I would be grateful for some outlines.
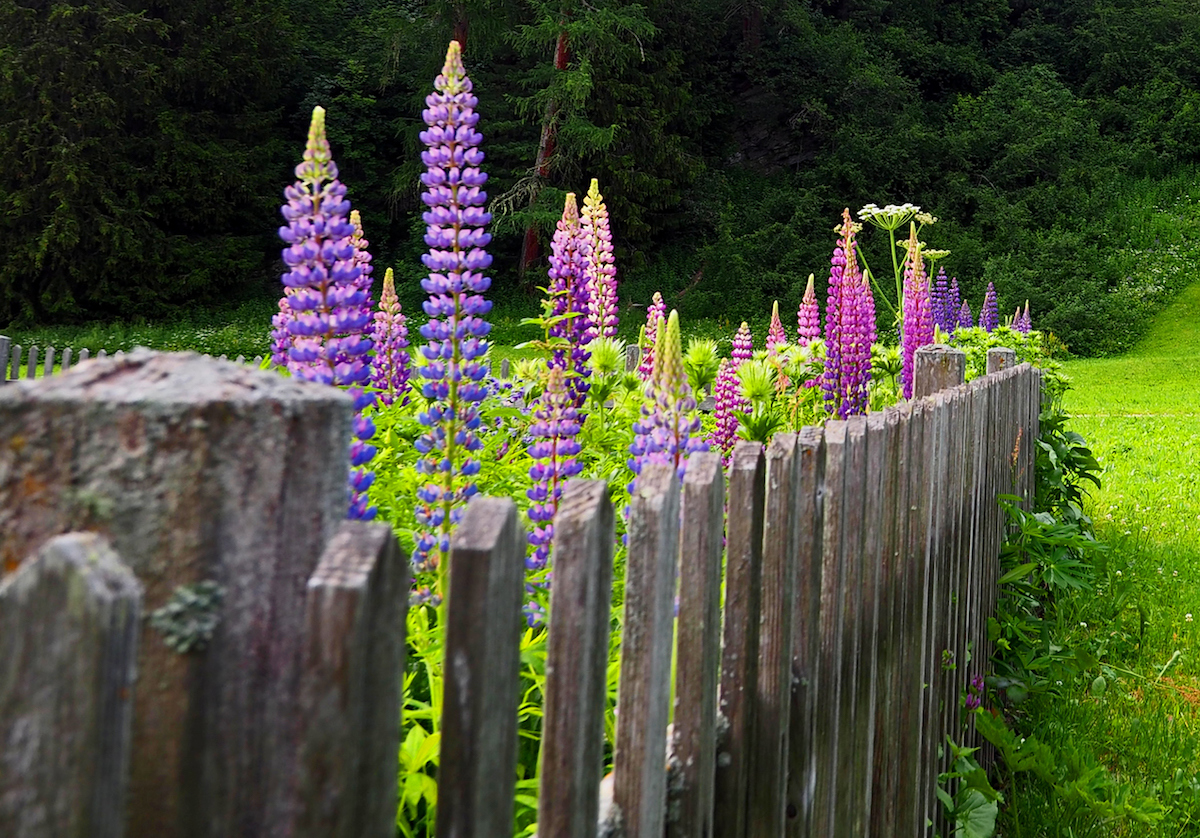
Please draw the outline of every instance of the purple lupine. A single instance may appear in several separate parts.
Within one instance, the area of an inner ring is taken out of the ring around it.
[[[841,418],[866,413],[871,367],[871,346],[875,339],[874,305],[869,286],[858,263],[855,233],[858,226],[852,222],[848,209],[843,212],[843,223],[838,229],[841,234],[832,256],[825,325],[826,359],[822,382],[826,411]]]
[[[370,337],[373,330],[371,293],[373,281],[372,276],[373,272],[372,257],[369,251],[369,242],[364,236],[360,213],[357,209],[350,212],[350,221],[355,231],[350,238],[355,247],[355,263],[360,267],[360,273],[355,285],[365,293],[366,298],[363,310],[369,321],[366,333]]]
[[[999,325],[998,303],[996,294],[993,283],[989,282],[982,307],[981,307],[978,326],[988,332],[993,332]]]
[[[361,412],[374,403],[374,395],[361,389],[369,381],[371,340],[365,336],[371,318],[363,309],[367,296],[359,284],[361,268],[353,240],[354,226],[346,219],[351,207],[345,199],[346,187],[340,182],[325,131],[324,108],[315,107],[303,160],[294,170],[298,180],[284,191],[288,201],[280,210],[288,224],[277,231],[284,242],[283,259],[289,270],[282,276],[286,301],[291,313],[285,322],[291,345],[282,339],[275,349],[287,348],[287,367],[292,376],[320,383],[347,386],[354,400],[353,439],[350,449],[349,518],[370,520],[377,510],[368,506],[366,493],[374,479],[374,473],[364,468],[377,451],[368,441],[375,435],[374,423]],[[284,321],[283,301],[279,318]]]
[[[924,262],[916,235],[915,225],[911,225],[904,273],[903,330],[903,349],[901,379],[904,398],[911,399],[913,390],[915,354],[917,348],[934,343],[934,325],[932,316],[929,284],[925,274]]]
[[[1021,332],[1028,334],[1032,329],[1029,301],[1026,300],[1024,311],[1021,318]]]
[[[787,334],[780,317],[778,301],[774,301],[772,312],[766,343],[768,353],[773,353],[777,351],[779,347],[786,345],[788,341]]]
[[[586,348],[592,339],[588,325],[588,294],[585,271],[587,248],[581,227],[575,193],[567,193],[563,213],[557,224],[551,247],[549,274],[549,291],[553,300],[553,314],[559,316],[570,313],[575,315],[550,328],[550,336],[566,338],[570,345],[570,364],[567,359],[567,350],[555,350],[553,365],[570,371],[566,378],[566,386],[576,408],[582,407],[589,389],[590,367],[588,363],[592,354]]]
[[[665,317],[665,303],[661,293],[656,291],[653,296],[651,305],[647,308],[647,320],[644,332],[644,343],[645,343],[637,371],[643,381],[648,381],[653,374],[656,342],[659,329]]]
[[[492,258],[484,249],[492,237],[483,229],[492,217],[485,211],[487,175],[478,168],[485,158],[478,146],[483,136],[475,130],[479,117],[470,79],[466,76],[458,41],[450,41],[442,74],[435,79],[436,92],[427,97],[423,118],[429,129],[419,135],[429,149],[421,154],[428,171],[420,177],[427,190],[421,198],[429,208],[423,217],[427,225],[425,240],[431,250],[421,259],[431,272],[421,285],[430,296],[423,306],[430,319],[419,331],[428,342],[421,350],[423,362],[416,371],[425,381],[421,390],[429,405],[417,418],[428,429],[414,444],[421,456],[417,469],[429,481],[418,490],[417,522],[426,531],[418,534],[412,562],[417,571],[437,570],[438,582],[432,596],[439,599],[446,591],[451,530],[461,517],[466,500],[478,490],[472,478],[481,468],[475,453],[483,447],[476,433],[480,423],[478,403],[485,397],[488,368],[485,357],[490,326],[483,318],[492,306],[483,296],[492,280],[481,272],[489,267]]]
[[[289,325],[294,315],[289,302],[291,289],[285,288],[285,293],[278,303],[278,311],[272,318],[272,330],[270,334],[272,357],[272,365],[276,367],[285,368],[288,364],[289,357],[292,341]]]
[[[567,388],[565,370],[553,366],[548,371],[547,384],[534,409],[534,421],[528,433],[534,440],[528,447],[529,456],[536,461],[529,469],[529,476],[535,483],[525,494],[533,503],[528,514],[533,526],[527,540],[535,548],[532,556],[526,559],[526,568],[533,571],[544,569],[548,564],[553,537],[553,520],[558,508],[563,483],[580,472],[583,466],[575,459],[582,449],[576,439],[581,427],[578,411]]]
[[[957,278],[952,277],[945,301],[945,308],[947,327],[943,330],[951,335],[960,325],[960,317],[962,300],[958,285]]]
[[[743,361],[750,360],[753,356],[753,340],[751,331],[747,323],[743,321],[732,341],[732,348],[731,355],[736,365]]]
[[[379,391],[378,396],[382,403],[389,406],[401,397],[406,404],[409,384],[411,358],[407,350],[409,345],[406,320],[394,287],[394,277],[392,268],[387,268],[378,309],[374,314],[373,338],[375,345],[375,355],[373,365],[372,385]]]
[[[814,339],[820,337],[821,332],[819,320],[819,306],[816,298],[814,284],[814,275],[810,273],[806,289],[797,313],[798,328],[797,333],[797,341],[799,345],[804,346]]]
[[[654,372],[645,392],[647,399],[642,406],[640,420],[634,423],[635,440],[630,447],[631,458],[627,463],[636,476],[647,463],[663,463],[673,465],[682,481],[686,468],[686,459],[692,453],[708,450],[708,443],[699,438],[700,420],[695,414],[696,404],[684,369],[682,343],[677,312],[673,310],[662,329],[657,334]],[[632,492],[636,478],[629,486]]]
[[[958,324],[958,328],[968,329],[972,328],[974,323],[973,314],[967,301],[963,300],[959,311]]]
[[[618,316],[617,282],[608,212],[598,187],[598,181],[593,178],[584,201],[581,217],[581,230],[586,247],[585,262],[585,275],[588,298],[588,323],[589,338],[602,337],[614,338],[617,332]]]
[[[935,325],[944,332],[948,334],[953,332],[953,323],[957,318],[957,307],[951,307],[949,279],[944,268],[939,268],[931,294],[931,310]]]

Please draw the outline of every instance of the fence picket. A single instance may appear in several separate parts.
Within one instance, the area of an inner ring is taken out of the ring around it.
[[[8,381],[8,365],[11,349],[11,339],[0,334],[0,387]]]
[[[72,349],[68,347],[63,350],[60,368],[61,372],[66,372],[70,369],[72,358]]]
[[[32,346],[28,349],[26,379],[35,379],[37,376],[37,369],[39,354],[39,348],[36,346]]]
[[[629,838],[661,838],[664,830],[666,795],[665,748],[669,710],[675,569],[679,553],[679,481],[673,465],[655,463],[643,467],[630,500],[621,661],[617,711],[618,715],[614,761],[613,800],[623,814],[625,835]]]
[[[679,611],[677,624],[675,702],[672,744],[672,767],[680,773],[676,818],[668,820],[667,838],[711,838],[713,831],[714,788],[716,765],[717,693],[721,646],[721,623],[720,600],[722,543],[725,530],[724,513],[725,487],[720,455],[710,453],[691,454],[682,489],[681,505]]]
[[[595,838],[599,801],[599,787],[603,756],[615,522],[606,482],[573,480],[566,482],[554,521],[553,569],[543,723],[538,820],[540,834],[560,838]]]
[[[516,771],[521,622],[519,618],[524,580],[525,535],[512,499],[477,497],[470,502],[452,538],[441,751],[438,774],[438,812],[436,834],[439,838],[488,838],[512,832]]]
[[[89,349],[85,347],[86,348],[81,349],[79,355],[78,362],[81,363],[86,360],[90,357],[90,353]]]

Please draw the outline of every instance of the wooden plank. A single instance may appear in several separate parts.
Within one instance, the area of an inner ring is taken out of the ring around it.
[[[502,358],[499,369],[501,379],[506,379],[510,378],[511,372],[511,361],[507,358]]]
[[[108,353],[105,349],[99,349],[96,355],[97,359],[102,359],[107,357]]]
[[[814,721],[818,691],[817,668],[820,635],[821,561],[823,544],[821,525],[824,472],[824,438],[822,428],[804,427],[798,435],[797,458],[798,481],[795,510],[798,563],[793,619],[792,691],[789,728],[787,823],[786,835],[790,838],[808,837],[812,824],[815,781]]]
[[[209,596],[201,609],[217,622],[205,649],[182,654],[166,640],[203,640],[165,615],[158,626],[144,620],[138,656],[139,683],[154,685],[135,694],[127,835],[131,838],[209,837],[267,835],[290,818],[299,735],[299,683],[306,583],[339,522],[345,519],[346,443],[351,434],[351,398],[333,388],[209,361],[195,355],[138,350],[122,359],[99,359],[67,375],[9,385],[0,392],[0,566],[14,566],[52,534],[83,528],[104,532],[144,586],[146,610],[153,613],[203,582],[214,583],[222,596]],[[201,822],[187,814],[204,812]]]
[[[986,359],[986,371],[989,375],[995,372],[1010,368],[1016,365],[1016,355],[1015,350],[1008,348],[998,347],[988,348]]]
[[[11,351],[11,339],[6,336],[0,335],[0,387],[8,381],[8,364]]]
[[[718,838],[743,838],[746,828],[749,769],[748,761],[752,748],[758,659],[765,493],[765,459],[761,444],[742,440],[734,447],[729,472],[723,639],[719,708],[725,723],[726,732],[719,749],[715,789],[714,834]]]
[[[862,766],[860,793],[863,799],[863,810],[858,819],[859,834],[870,834],[877,810],[891,807],[891,799],[877,796],[876,791],[888,745],[882,738],[887,727],[886,721],[879,718],[877,708],[887,694],[880,686],[881,681],[886,683],[891,663],[889,637],[884,636],[880,625],[890,625],[890,608],[885,599],[889,591],[884,576],[890,561],[889,507],[886,503],[887,460],[891,447],[891,433],[883,413],[878,412],[866,416],[866,487],[864,495],[862,567],[862,603],[859,652],[860,682],[856,712],[862,744],[860,759]]]
[[[443,717],[438,782],[438,812],[436,830],[437,838],[488,838],[511,834],[515,791],[519,692],[521,619],[526,541],[514,502],[507,498],[476,497],[469,503],[451,541],[450,591],[448,595]]]
[[[0,830],[7,838],[119,838],[124,834],[124,803],[128,781],[131,715],[142,593],[141,585],[104,538],[92,533],[72,533],[53,538],[0,585],[0,738]]]
[[[943,345],[930,345],[918,348],[914,356],[914,371],[913,398],[921,398],[961,384],[965,377],[965,352]]]
[[[843,627],[842,622],[843,592],[842,549],[845,506],[843,492],[847,469],[847,423],[842,420],[830,420],[825,425],[825,456],[822,512],[822,569],[819,619],[820,629],[814,747],[816,763],[812,834],[817,836],[834,835],[837,798],[837,781],[844,767],[839,764],[839,718],[842,682]]]
[[[552,563],[554,578],[551,594],[541,757],[538,820],[540,834],[565,838],[595,838],[604,743],[604,717],[606,706],[615,520],[605,481],[571,480],[565,484],[555,519]]]
[[[389,838],[394,837],[401,702],[400,686],[404,671],[406,618],[409,575],[390,525],[343,520],[307,583],[300,702],[304,731],[297,767],[298,818],[293,835],[297,838]]]
[[[653,464],[645,466],[639,475],[630,502],[617,725],[614,759],[614,802],[623,815],[626,838],[661,838],[665,825],[666,784],[665,749],[669,709],[671,657],[674,616],[675,568],[679,553],[680,484],[673,465]]]
[[[18,380],[20,377],[22,354],[22,346],[18,344],[14,344],[12,348],[11,373],[9,380]]]
[[[795,514],[797,482],[796,434],[781,432],[774,435],[766,451],[767,485],[764,522],[760,604],[759,655],[754,733],[750,761],[747,835],[753,838],[775,838],[782,835],[785,827],[788,754],[788,727],[790,718],[792,675],[792,625],[797,571]]]
[[[721,648],[720,586],[723,547],[725,486],[721,457],[714,453],[691,454],[683,483],[681,506],[679,613],[677,624],[675,695],[672,748],[672,763],[680,773],[681,786],[676,804],[670,808],[678,815],[668,821],[668,838],[712,838],[715,788],[717,695]]]
[[[865,687],[861,627],[864,620],[864,530],[866,526],[864,499],[866,492],[866,420],[864,416],[854,416],[847,420],[844,460],[845,481],[841,497],[842,512],[841,575],[840,587],[841,605],[841,683],[838,705],[838,759],[842,769],[837,776],[835,834],[862,835],[866,829],[862,819],[866,802],[863,798],[864,788],[869,781],[869,756],[866,751],[867,720],[859,716],[860,707],[864,702],[860,697]]]
[[[69,371],[72,359],[72,349],[68,347],[63,350],[60,370],[63,372]]]
[[[625,372],[635,372],[638,368],[641,358],[641,350],[636,344],[626,345]]]
[[[54,373],[55,348],[51,346],[47,348],[43,364],[43,375],[48,376]]]
[[[39,354],[39,347],[33,346],[28,349],[26,379],[35,379],[37,376],[37,369]]]
[[[88,360],[90,356],[90,350],[86,347],[80,350],[78,361],[81,362]]]

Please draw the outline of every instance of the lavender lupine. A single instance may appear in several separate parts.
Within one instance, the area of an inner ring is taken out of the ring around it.
[[[805,292],[798,310],[797,319],[798,323],[797,340],[798,345],[804,346],[821,335],[819,319],[819,306],[815,294],[814,275],[810,273]]]
[[[566,386],[575,407],[582,407],[589,389],[590,367],[588,363],[592,353],[586,348],[593,338],[588,327],[588,295],[585,266],[588,252],[580,222],[575,193],[567,193],[563,212],[552,241],[549,272],[549,290],[554,302],[553,315],[576,314],[550,329],[550,336],[566,338],[571,346],[569,364],[567,357],[568,350],[555,350],[553,365],[570,372],[566,377]]]
[[[843,222],[838,229],[841,235],[832,256],[826,308],[825,329],[826,358],[822,381],[826,411],[841,418],[866,412],[871,368],[871,346],[875,337],[873,296],[859,265],[855,235],[860,226],[851,221],[848,209],[843,212]]]
[[[958,325],[959,328],[968,329],[972,328],[974,324],[973,314],[968,302],[964,300],[959,310]]]
[[[998,327],[999,323],[998,302],[993,282],[989,282],[979,317],[979,327],[990,333]]]
[[[1021,317],[1021,332],[1028,334],[1032,329],[1029,301],[1027,299],[1025,303],[1024,311]]]
[[[586,248],[585,275],[588,298],[588,338],[602,337],[615,338],[618,324],[617,303],[617,283],[608,213],[599,189],[597,179],[592,179],[581,213],[581,231]]]
[[[548,370],[547,383],[534,411],[534,421],[529,432],[534,441],[528,447],[529,456],[536,461],[529,469],[529,476],[535,483],[525,494],[533,503],[528,513],[533,526],[528,538],[535,551],[526,561],[527,570],[541,570],[547,566],[553,539],[553,519],[558,508],[563,483],[580,472],[583,466],[575,459],[582,449],[576,439],[581,427],[579,415],[567,387],[565,370],[554,367]]]
[[[634,423],[635,440],[630,447],[631,458],[627,463],[636,476],[647,463],[663,463],[673,465],[682,481],[686,468],[686,459],[692,453],[709,450],[708,443],[699,438],[700,420],[695,414],[696,404],[685,372],[678,314],[673,310],[657,336],[654,371],[645,392],[647,399],[642,406],[640,420]],[[629,486],[632,492],[636,478]]]
[[[653,374],[656,342],[658,333],[665,317],[665,302],[660,292],[656,291],[653,296],[651,305],[647,308],[647,319],[644,331],[644,346],[638,368],[638,374],[644,381],[648,381]]]
[[[934,331],[929,284],[925,274],[924,263],[916,233],[915,225],[911,225],[904,274],[903,326],[901,383],[904,398],[911,399],[913,390],[915,354],[917,348],[934,343]]]
[[[753,356],[754,351],[752,333],[747,323],[743,321],[732,341],[732,346],[731,355],[736,365],[743,361],[750,360]]]
[[[293,376],[320,383],[347,386],[354,400],[353,435],[350,451],[349,518],[369,520],[377,511],[368,505],[366,493],[374,479],[374,473],[364,468],[377,451],[369,442],[375,432],[374,423],[361,412],[374,402],[374,395],[361,389],[369,380],[371,340],[364,335],[370,323],[366,294],[360,286],[361,267],[352,237],[356,231],[347,218],[351,206],[345,199],[346,187],[340,182],[325,131],[324,109],[315,107],[303,160],[295,169],[297,181],[284,191],[288,200],[281,210],[288,226],[279,227],[279,236],[288,245],[281,254],[289,270],[282,276],[290,316],[284,317],[284,300],[278,317],[286,326],[287,336],[279,339],[275,350],[287,349],[287,367]]]
[[[417,469],[429,481],[418,490],[417,523],[426,530],[418,535],[412,563],[417,571],[436,570],[439,579],[433,595],[437,599],[446,592],[451,531],[461,517],[465,501],[478,490],[472,478],[481,468],[476,454],[483,446],[476,433],[480,423],[478,403],[485,397],[487,335],[491,326],[482,318],[492,307],[483,296],[492,281],[481,272],[490,266],[491,258],[484,249],[492,237],[483,229],[492,217],[485,211],[487,175],[478,168],[485,158],[478,147],[483,135],[474,130],[479,118],[471,82],[465,73],[458,41],[450,42],[442,74],[435,80],[436,92],[428,96],[423,117],[429,129],[419,135],[429,149],[421,154],[428,171],[420,177],[427,190],[421,198],[429,208],[424,214],[429,253],[421,258],[431,272],[421,285],[430,296],[423,306],[430,319],[419,332],[429,342],[420,349],[423,362],[416,372],[425,380],[421,391],[430,404],[417,418],[428,429],[414,444],[421,456]]]
[[[962,300],[956,276],[951,279],[945,302],[945,309],[946,315],[947,327],[943,330],[952,335],[956,328],[960,326],[960,319]],[[968,322],[968,329],[970,325]]]
[[[378,309],[374,314],[373,338],[375,345],[375,355],[373,365],[372,384],[378,391],[378,398],[384,404],[390,406],[401,397],[407,404],[411,358],[408,349],[409,344],[406,319],[395,291],[393,270],[389,267],[386,271]]]
[[[953,324],[957,319],[957,307],[951,307],[949,279],[944,268],[939,268],[931,294],[931,310],[935,326],[948,334],[953,332]]]
[[[284,287],[285,294],[278,302],[278,311],[272,318],[272,330],[270,334],[271,341],[272,365],[283,368],[287,367],[292,343],[292,338],[289,325],[294,316],[289,300],[292,289]]]

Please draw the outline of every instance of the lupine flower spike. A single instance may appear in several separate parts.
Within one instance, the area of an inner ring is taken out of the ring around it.
[[[948,334],[953,332],[953,323],[957,318],[957,306],[952,307],[950,296],[950,284],[944,268],[939,268],[934,285],[931,301],[932,313],[936,327]]]
[[[617,303],[617,283],[608,213],[599,190],[597,179],[592,179],[588,192],[585,198],[581,218],[581,229],[586,248],[585,274],[588,296],[589,338],[602,337],[615,338],[618,324]]]
[[[369,241],[365,238],[359,210],[352,210],[350,214],[350,221],[354,228],[351,240],[355,247],[354,261],[360,267],[360,273],[355,285],[365,293],[366,298],[362,311],[368,318],[368,324],[365,334],[370,338],[373,332],[371,291],[373,283],[373,272],[372,257],[369,251]]]
[[[968,302],[964,300],[961,305],[959,312],[958,323],[958,328],[968,329],[972,328],[974,323],[973,314]]]
[[[644,346],[638,368],[638,374],[644,382],[651,378],[654,368],[655,349],[657,336],[665,316],[665,303],[661,293],[656,291],[653,296],[651,305],[647,308],[647,319],[644,332]]]
[[[1023,314],[1021,320],[1021,331],[1026,334],[1032,331],[1031,317],[1030,313],[1029,302],[1030,301],[1026,300]]]
[[[856,232],[862,226],[852,222],[848,209],[843,212],[843,223],[837,228],[840,235],[832,257],[825,318],[826,359],[822,382],[826,411],[841,418],[866,413],[871,369],[871,346],[875,339],[874,304],[870,289],[858,263]]]
[[[571,346],[569,363],[567,357],[568,350],[556,350],[553,365],[566,370],[566,386],[576,408],[582,407],[589,388],[590,367],[588,363],[592,353],[586,348],[593,338],[588,327],[588,293],[586,278],[587,245],[584,238],[574,193],[568,193],[565,200],[563,214],[559,221],[552,241],[549,274],[549,290],[554,302],[553,314],[557,316],[570,313],[575,315],[550,328],[550,336],[566,338]]]
[[[324,109],[315,107],[303,160],[295,169],[297,181],[284,191],[288,201],[281,209],[288,226],[279,228],[279,235],[287,245],[282,256],[289,269],[281,279],[287,289],[279,317],[288,332],[276,341],[276,354],[286,349],[288,370],[296,377],[321,383],[348,386],[355,403],[354,438],[350,450],[349,518],[373,519],[376,509],[367,506],[366,494],[375,475],[362,467],[374,457],[375,448],[367,443],[375,434],[374,424],[361,411],[374,403],[374,395],[361,389],[369,380],[372,343],[365,335],[370,322],[368,293],[363,290],[361,279],[363,260],[354,241],[355,227],[346,218],[351,209],[325,134]],[[291,313],[284,318],[284,301]]]
[[[774,301],[772,315],[767,337],[767,347],[768,353],[773,353],[777,351],[779,347],[786,345],[788,341],[786,331],[780,318],[778,301]]]
[[[814,275],[810,273],[804,295],[798,310],[798,320],[797,343],[802,346],[819,337],[821,333],[819,321],[819,306],[815,295],[814,280]]]
[[[451,41],[442,73],[435,81],[436,92],[428,96],[423,117],[428,127],[419,136],[429,149],[421,154],[428,171],[420,177],[427,190],[421,198],[429,208],[424,214],[429,253],[421,258],[431,272],[421,285],[430,296],[423,307],[430,319],[419,331],[428,342],[421,349],[422,364],[417,369],[428,406],[417,418],[427,429],[414,444],[421,456],[417,469],[429,481],[418,490],[417,521],[425,531],[418,535],[413,560],[416,571],[436,570],[438,577],[435,600],[446,593],[451,531],[461,517],[466,500],[478,491],[473,479],[481,467],[476,455],[483,445],[476,433],[481,421],[478,404],[485,396],[487,336],[491,326],[482,318],[492,307],[482,294],[490,288],[491,279],[482,273],[492,262],[484,248],[492,237],[483,229],[492,217],[485,211],[487,175],[478,168],[485,158],[478,147],[483,136],[474,129],[479,120],[471,82],[465,73],[458,42]]]
[[[390,406],[399,398],[406,403],[409,384],[411,358],[407,350],[409,345],[406,319],[395,291],[393,270],[389,267],[386,271],[378,310],[374,315],[374,328],[375,356],[373,366],[372,384],[379,391],[378,398],[384,404]]]
[[[996,294],[993,283],[989,281],[983,305],[980,310],[979,323],[979,327],[990,333],[994,331],[999,325],[998,303]]]
[[[750,360],[753,356],[753,340],[751,331],[747,323],[743,321],[732,341],[732,350],[731,352],[735,367],[742,361]]]
[[[684,369],[682,344],[677,311],[672,311],[663,328],[657,333],[655,370],[646,389],[647,401],[643,404],[641,419],[634,423],[635,440],[630,447],[629,467],[638,475],[646,463],[666,463],[674,466],[682,481],[686,468],[686,459],[691,453],[708,450],[708,443],[699,438],[700,420],[695,414],[696,404]],[[632,492],[637,478],[629,485]]]
[[[916,234],[915,225],[911,225],[904,274],[903,331],[901,380],[904,398],[911,399],[913,390],[915,353],[918,348],[932,344],[934,340],[934,325],[932,316],[929,284],[925,274],[924,264]]]
[[[952,334],[959,325],[962,301],[956,277],[951,279],[950,286],[948,290],[946,301],[946,321],[947,325],[944,329],[948,334]],[[970,325],[968,322],[968,329]]]
[[[751,406],[749,401],[744,398],[737,372],[740,365],[753,357],[752,337],[747,323],[743,322],[733,340],[732,358],[722,361],[713,387],[715,427],[708,439],[711,445],[722,451],[727,462],[730,455],[739,424],[737,412],[748,412]]]

